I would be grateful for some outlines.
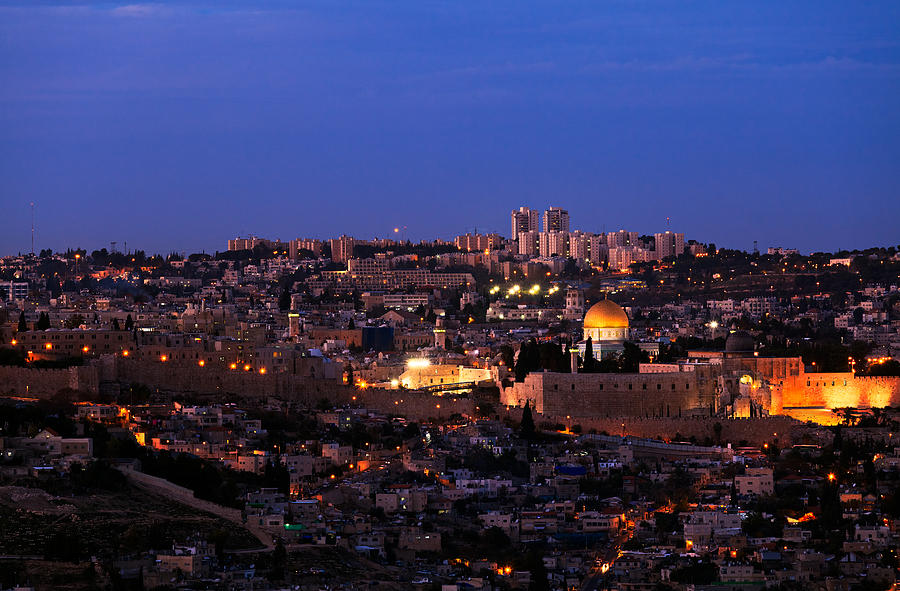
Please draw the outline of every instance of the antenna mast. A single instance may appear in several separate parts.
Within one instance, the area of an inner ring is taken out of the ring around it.
[[[31,255],[34,256],[34,244],[35,234],[34,211],[34,202],[30,202],[31,210],[31,219],[32,217],[31,224]]]

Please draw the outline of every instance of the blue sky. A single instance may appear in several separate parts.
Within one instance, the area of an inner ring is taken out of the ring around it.
[[[30,250],[30,201],[37,202],[38,248],[103,247],[113,240],[150,251],[214,251],[239,233],[273,237],[386,236],[394,226],[406,226],[408,238],[449,237],[469,230],[508,232],[510,210],[521,205],[568,207],[575,227],[590,231],[626,229],[649,233],[671,227],[701,241],[743,249],[780,245],[808,251],[900,244],[900,2],[526,2],[236,1],[133,4],[0,1],[0,254]]]

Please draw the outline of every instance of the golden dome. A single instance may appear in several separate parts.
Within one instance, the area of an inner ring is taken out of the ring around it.
[[[625,328],[629,328],[629,319],[624,309],[613,301],[605,299],[593,305],[588,311],[584,319],[584,329],[604,329]]]

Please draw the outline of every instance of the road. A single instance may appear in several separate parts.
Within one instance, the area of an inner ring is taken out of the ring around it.
[[[602,565],[609,565],[606,571],[600,566],[594,566],[582,583],[581,591],[597,591],[604,580],[606,575],[618,556],[622,545],[630,538],[628,534],[624,533],[617,538],[603,551],[597,554],[596,560]]]
[[[194,497],[192,492],[161,478],[129,470],[120,470],[132,484],[164,497],[168,499],[217,516],[227,520],[249,531],[263,544],[264,548],[248,550],[238,552],[253,552],[272,551],[275,547],[272,535],[257,525],[242,518],[239,510],[227,507]]]

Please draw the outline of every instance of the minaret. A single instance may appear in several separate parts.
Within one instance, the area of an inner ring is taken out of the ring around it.
[[[578,349],[573,346],[569,349],[570,359],[570,370],[572,374],[578,373]]]
[[[440,349],[445,349],[446,339],[444,324],[444,320],[443,317],[437,317],[434,330],[434,347]]]

